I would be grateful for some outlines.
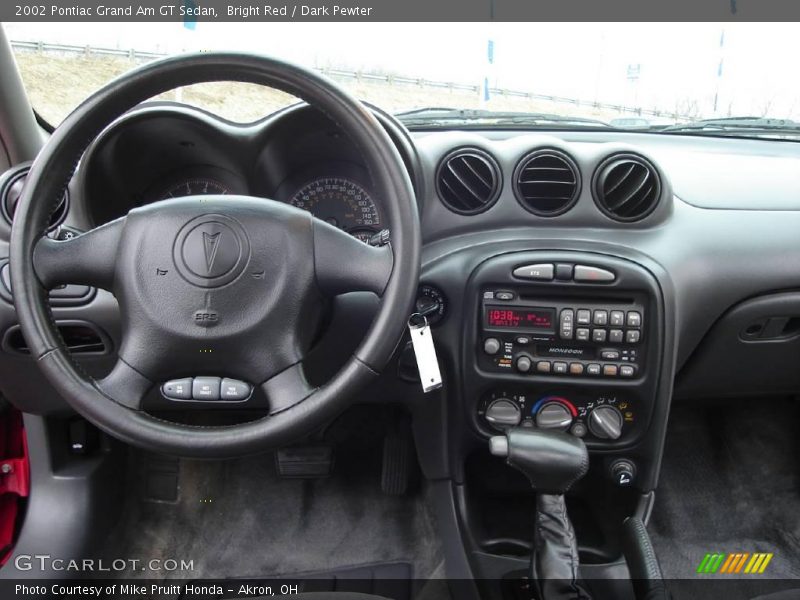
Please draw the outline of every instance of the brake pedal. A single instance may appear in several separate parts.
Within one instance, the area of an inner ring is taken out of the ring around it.
[[[322,445],[313,446],[296,446],[279,449],[275,453],[276,468],[279,476],[285,478],[322,478],[330,476],[332,472],[334,452],[332,446]]]

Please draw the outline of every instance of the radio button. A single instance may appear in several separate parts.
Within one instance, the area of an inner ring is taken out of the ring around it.
[[[609,341],[612,343],[622,343],[624,338],[624,331],[617,329],[612,329],[609,333]]]
[[[568,367],[567,363],[558,361],[553,363],[553,369],[554,373],[559,374],[566,374]]]
[[[498,353],[501,347],[501,342],[496,338],[487,338],[484,342],[484,352],[489,355],[494,355]]]
[[[518,371],[524,373],[526,373],[530,371],[533,365],[533,364],[530,358],[526,356],[521,356],[517,358],[515,365]]]
[[[574,309],[563,309],[560,314],[559,323],[559,334],[562,339],[572,339],[574,331]]]
[[[584,365],[581,363],[570,363],[569,368],[569,373],[572,375],[582,375],[584,371]]]
[[[588,365],[587,366],[586,371],[588,375],[595,376],[600,375],[601,371],[601,368],[599,364],[593,363]]]
[[[525,336],[519,336],[515,339],[515,343],[519,345],[526,345],[530,344],[531,340],[529,337]]]
[[[504,301],[508,301],[513,300],[515,296],[514,292],[508,291],[496,291],[494,294],[494,299]]]
[[[617,310],[610,311],[610,325],[615,326],[623,326],[625,319],[625,312]]]
[[[540,361],[536,363],[536,368],[537,372],[544,373],[550,373],[551,369],[551,363],[548,361]]]
[[[592,340],[595,342],[602,343],[606,341],[607,335],[607,331],[604,329],[594,329],[592,332]]]
[[[627,324],[629,327],[633,327],[637,328],[641,327],[642,323],[642,318],[640,313],[635,311],[631,311],[627,313]]]
[[[603,365],[603,376],[614,377],[618,375],[618,369],[617,365],[611,364]]]
[[[577,325],[587,325],[591,324],[591,311],[587,309],[579,309],[577,312]]]
[[[635,367],[631,365],[622,365],[619,369],[620,376],[625,377],[633,377],[635,374]]]
[[[608,321],[608,311],[604,310],[595,310],[593,317],[593,323],[596,325],[607,325]]]
[[[602,350],[601,353],[601,358],[604,360],[620,360],[620,352],[616,350]]]
[[[626,333],[626,342],[631,343],[638,343],[640,340],[640,331],[636,330],[628,330]]]
[[[533,264],[519,267],[513,271],[513,276],[521,279],[538,280],[552,280],[554,277],[554,264]]]
[[[576,331],[576,340],[581,341],[589,341],[590,337],[590,330],[587,328],[577,328]]]

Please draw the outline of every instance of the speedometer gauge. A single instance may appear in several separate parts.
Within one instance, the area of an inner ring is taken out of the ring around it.
[[[329,223],[347,232],[364,241],[368,241],[372,234],[381,229],[381,222],[377,207],[363,187],[351,180],[339,177],[330,177],[315,180],[307,184],[294,194],[290,201],[293,206],[309,211],[316,217]]]

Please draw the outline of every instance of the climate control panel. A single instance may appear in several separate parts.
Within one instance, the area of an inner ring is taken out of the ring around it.
[[[601,441],[605,440],[612,441],[620,439],[633,429],[637,421],[637,411],[633,400],[623,395],[612,393],[584,394],[534,393],[522,391],[494,390],[483,396],[478,406],[478,419],[492,431],[499,431],[516,426],[541,428],[567,432],[578,437]]]

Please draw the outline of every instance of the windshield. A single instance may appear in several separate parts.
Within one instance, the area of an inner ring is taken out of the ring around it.
[[[788,138],[800,136],[800,82],[794,74],[800,43],[796,23],[689,24],[417,23],[199,23],[186,27],[183,23],[71,24],[11,23],[5,26],[34,108],[47,121],[56,126],[81,100],[115,76],[143,62],[162,56],[186,51],[239,50],[269,54],[314,68],[332,77],[358,97],[396,114],[411,128],[478,128],[563,129],[607,128],[698,135],[731,135]],[[297,100],[284,94],[245,84],[219,83],[194,86],[166,94],[163,99],[193,104],[238,122],[251,122]]]

